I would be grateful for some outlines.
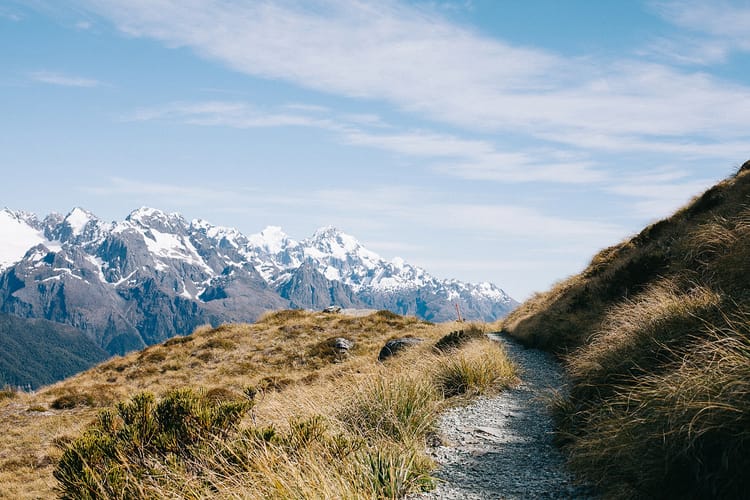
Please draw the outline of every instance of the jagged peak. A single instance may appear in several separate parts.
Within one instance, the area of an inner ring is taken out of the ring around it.
[[[74,207],[63,219],[70,227],[74,235],[80,234],[88,223],[92,221],[99,221],[100,219],[93,213],[80,207]]]
[[[316,230],[313,235],[308,241],[314,245],[318,245],[322,244],[329,245],[335,242],[339,246],[348,251],[353,251],[362,246],[356,238],[346,233],[331,224],[327,226],[324,226]]]
[[[6,206],[0,212],[1,213],[5,214],[6,217],[11,218],[18,221],[23,222],[29,225],[34,225],[38,222],[38,218],[36,214],[31,212],[16,210],[11,209]]]
[[[151,226],[154,222],[158,222],[164,225],[169,226],[176,223],[182,225],[187,225],[187,223],[181,214],[177,212],[168,213],[158,209],[150,207],[143,206],[133,211],[126,217],[126,221],[144,226]]]
[[[248,238],[251,244],[261,248],[269,253],[275,254],[283,251],[290,246],[296,245],[295,241],[289,238],[289,236],[284,232],[280,226],[268,226],[259,233],[253,234]]]
[[[335,226],[331,225],[327,225],[319,228],[315,231],[312,237],[313,239],[320,238],[326,238],[344,234],[344,233]]]

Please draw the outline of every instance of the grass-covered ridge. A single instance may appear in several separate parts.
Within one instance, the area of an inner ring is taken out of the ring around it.
[[[0,495],[17,498],[50,497],[57,491],[70,498],[111,496],[113,491],[128,491],[132,496],[182,498],[390,498],[431,486],[433,463],[423,454],[440,410],[462,397],[502,387],[514,381],[514,371],[498,344],[474,333],[435,349],[438,340],[465,325],[429,323],[385,312],[359,317],[282,310],[268,315],[254,324],[203,329],[106,363],[35,393],[10,395],[0,400],[0,423],[8,438],[0,449]],[[380,364],[377,352],[388,339],[407,336],[423,338],[424,342]],[[339,336],[355,342],[347,355],[334,347]]]
[[[714,187],[669,218],[648,227],[633,238],[600,252],[582,273],[565,280],[546,293],[535,296],[505,319],[503,329],[530,345],[541,347],[561,355],[571,379],[570,397],[558,401],[559,435],[577,472],[600,486],[605,495],[615,498],[737,498],[750,491],[750,477],[745,473],[750,465],[750,247],[750,162],[735,175]]]

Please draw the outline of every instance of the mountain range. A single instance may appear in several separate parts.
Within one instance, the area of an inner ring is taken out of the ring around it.
[[[34,214],[6,209],[0,211],[0,312],[23,318],[36,318],[66,324],[78,329],[109,354],[122,354],[175,336],[187,334],[200,325],[252,321],[265,311],[284,308],[320,309],[333,304],[342,307],[384,309],[433,321],[455,320],[457,303],[465,319],[492,321],[506,315],[517,303],[493,283],[474,284],[438,278],[397,258],[389,262],[361,245],[355,238],[332,227],[320,228],[312,237],[297,242],[275,226],[247,237],[235,229],[217,226],[200,219],[188,221],[180,215],[144,207],[131,212],[124,221],[107,222],[79,207],[64,216],[54,213],[40,219]]]

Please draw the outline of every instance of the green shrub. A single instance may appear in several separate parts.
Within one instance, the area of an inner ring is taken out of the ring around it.
[[[140,393],[127,402],[119,403],[115,409],[101,412],[96,422],[79,437],[67,446],[54,472],[62,498],[132,498],[141,496],[142,479],[151,475],[156,464],[169,463],[178,466],[191,458],[203,442],[211,438],[224,438],[233,432],[250,405],[249,401],[213,402],[187,389],[172,391],[159,401],[151,393]]]
[[[361,460],[364,471],[365,490],[370,492],[377,498],[394,499],[403,497],[407,494],[430,490],[434,488],[435,481],[431,474],[434,464],[429,458],[410,448],[387,446],[368,450],[361,454]]]

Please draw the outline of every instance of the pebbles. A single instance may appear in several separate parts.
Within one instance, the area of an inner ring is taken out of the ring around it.
[[[552,391],[560,390],[563,382],[560,366],[551,356],[541,351],[525,348],[505,337],[492,336],[504,345],[509,355],[519,367],[522,381],[518,386],[491,397],[480,397],[467,406],[451,409],[441,417],[439,431],[445,444],[431,450],[431,454],[440,466],[435,475],[442,481],[434,491],[415,496],[414,498],[437,499],[488,499],[493,498],[516,499],[578,499],[593,498],[588,489],[574,485],[573,478],[564,465],[564,458],[552,441],[553,422],[544,397]]]

